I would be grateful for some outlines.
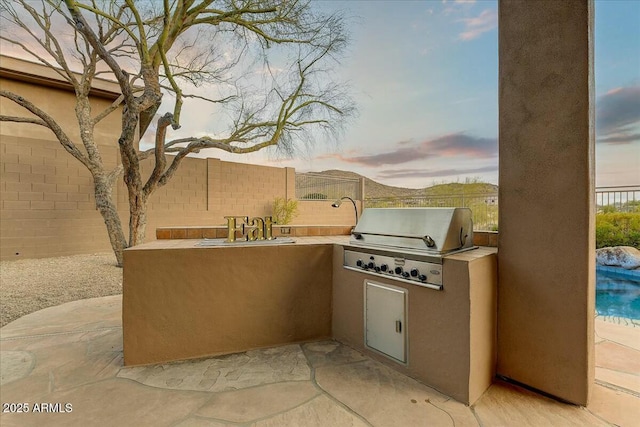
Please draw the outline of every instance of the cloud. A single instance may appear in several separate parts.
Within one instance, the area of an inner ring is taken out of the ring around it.
[[[345,154],[340,154],[330,153],[331,154],[327,154],[319,155],[314,157],[313,160],[333,160],[337,159],[339,160],[343,158]],[[357,155],[358,151],[354,149],[352,149],[347,151],[344,153],[353,156]],[[399,144],[403,143],[402,140]]]
[[[353,156],[333,155],[333,157],[345,162],[369,166],[390,165],[407,163],[416,160],[422,160],[437,157],[443,157],[466,156],[476,158],[491,158],[497,156],[497,138],[480,138],[467,135],[463,132],[459,132],[424,141],[416,144],[411,144],[406,141],[396,142],[396,150],[382,153],[362,156]]]
[[[598,137],[597,141],[601,143],[606,143],[614,145],[617,144],[626,144],[631,143],[636,141],[640,141],[640,133],[631,133],[621,132],[623,133],[612,134],[608,136],[604,137]]]
[[[462,19],[461,21],[465,23],[465,31],[459,34],[458,40],[469,41],[477,38],[484,33],[492,30],[497,27],[497,14],[495,9],[486,9],[480,13],[477,17]]]
[[[431,170],[427,169],[398,169],[384,170],[377,174],[381,179],[412,178],[430,178],[457,175],[463,175],[490,172],[495,172],[499,169],[497,165],[475,168],[467,168],[435,169]]]
[[[373,166],[385,164],[402,164],[413,160],[424,159],[434,156],[426,152],[422,151],[419,146],[410,148],[398,150],[394,152],[390,152],[373,155],[347,158],[341,158],[341,160],[351,163],[362,164],[362,165]]]
[[[638,127],[640,124],[640,86],[616,87],[598,98],[596,106],[596,129],[598,137],[598,142],[612,144],[627,144],[636,141],[640,141],[640,131]]]
[[[454,105],[467,103],[474,102],[480,99],[481,98],[475,97],[468,97],[470,98],[465,98],[458,100],[450,102],[450,105]]]

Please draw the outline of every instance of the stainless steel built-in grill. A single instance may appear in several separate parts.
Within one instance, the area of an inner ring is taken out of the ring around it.
[[[350,242],[344,252],[344,265],[346,269],[361,271],[366,273],[440,290],[443,288],[442,260],[444,256],[463,251],[473,249],[473,227],[471,211],[467,208],[371,208],[365,210],[353,232]]]

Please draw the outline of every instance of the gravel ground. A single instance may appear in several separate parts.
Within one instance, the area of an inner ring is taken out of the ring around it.
[[[94,254],[38,259],[26,259],[11,261],[0,261],[0,327],[20,317],[47,307],[54,306],[67,302],[89,298],[113,295],[122,293],[122,269],[117,267],[113,253]]]

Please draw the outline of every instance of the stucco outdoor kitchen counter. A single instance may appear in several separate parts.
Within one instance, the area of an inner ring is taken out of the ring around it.
[[[295,342],[331,337],[332,271],[333,243],[347,243],[349,236],[295,237],[295,243],[272,245],[245,245],[218,247],[202,247],[199,240],[159,240],[125,250],[123,280],[123,315],[124,357],[126,366],[156,363],[228,353]]]
[[[256,243],[221,246],[200,246],[201,239],[160,240],[127,249],[124,255],[123,310],[124,360],[126,365],[142,365],[239,352],[291,343],[333,338],[368,352],[362,342],[362,280],[368,277],[364,272],[346,271],[342,266],[343,248],[349,247],[350,236],[294,237],[294,243],[260,245]],[[494,373],[495,347],[495,278],[496,248],[481,248],[447,256],[444,267],[451,284],[440,291],[409,284],[399,285],[412,288],[410,300],[410,364],[403,367],[391,362],[394,368],[420,379],[465,403],[472,403],[489,385]]]
[[[496,346],[497,278],[497,248],[481,247],[473,250],[447,255],[443,260],[443,290],[434,290],[410,283],[397,281],[389,277],[379,277],[363,271],[351,271],[342,267],[343,247],[336,244],[334,254],[332,324],[333,338],[441,391],[461,402],[468,404],[475,402],[490,385],[495,374]],[[368,348],[365,342],[365,323],[362,316],[365,311],[366,296],[364,283],[370,282],[392,286],[408,290],[407,304],[408,364],[396,363]]]

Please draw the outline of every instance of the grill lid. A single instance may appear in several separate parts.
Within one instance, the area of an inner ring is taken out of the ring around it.
[[[445,253],[464,248],[473,247],[473,227],[471,210],[467,208],[366,208],[363,213],[357,225],[353,231],[350,243],[356,245],[379,246],[386,246],[424,251],[435,253]]]

